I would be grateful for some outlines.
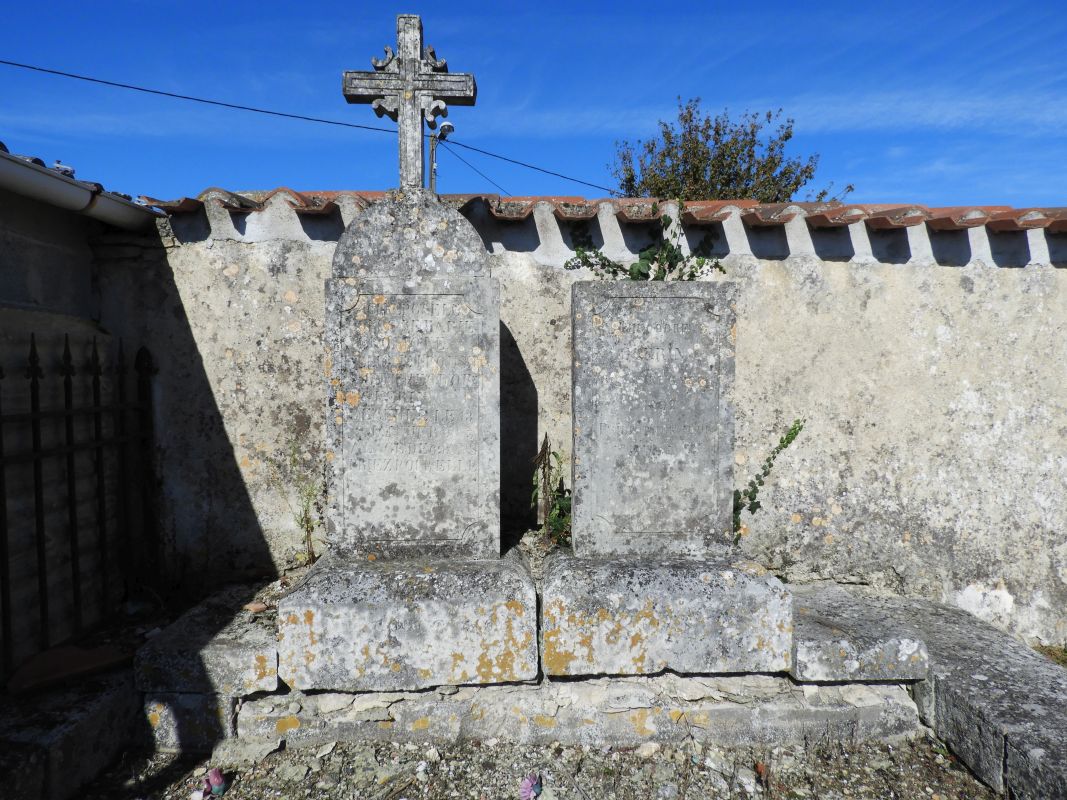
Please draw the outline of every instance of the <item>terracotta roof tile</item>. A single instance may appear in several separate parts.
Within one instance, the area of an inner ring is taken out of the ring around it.
[[[813,228],[828,228],[845,226],[864,221],[869,215],[869,211],[862,206],[844,205],[838,205],[824,210],[809,214],[806,219],[809,226]]]
[[[553,212],[557,219],[570,221],[579,220],[587,220],[597,216],[601,201],[593,200],[588,200],[578,197],[569,197],[567,198],[553,198],[549,199],[553,206]]]
[[[868,228],[875,230],[895,229],[915,226],[926,221],[930,215],[928,210],[922,206],[866,205],[862,207],[869,211],[866,221]]]
[[[639,198],[624,198],[612,200],[617,218],[624,223],[644,223],[658,221],[659,217],[663,214],[663,210],[658,201],[653,199]]]
[[[196,198],[203,203],[214,202],[229,211],[246,213],[261,210],[262,204],[246,196],[215,187],[211,187],[203,192]]]
[[[1035,228],[1045,228],[1051,223],[1052,217],[1047,213],[1050,209],[1034,208],[1026,209],[1012,209],[995,213],[987,224],[987,229],[996,232],[1008,232],[1025,230]]]
[[[1046,229],[1049,233],[1060,234],[1067,233],[1067,208],[1061,208],[1057,209],[1050,209],[1050,213],[1051,219],[1050,223]]]
[[[930,216],[927,221],[927,226],[933,230],[959,230],[986,225],[994,213],[1006,210],[1010,207],[1002,206],[971,207],[965,206],[955,207],[937,207],[928,209]]]
[[[523,221],[531,215],[538,200],[537,198],[509,198],[505,199],[498,196],[486,199],[490,213],[494,218],[504,221]]]
[[[751,200],[724,200],[720,201],[685,201],[681,216],[682,222],[686,224],[709,224],[721,222],[728,218],[732,213],[757,206],[757,201]]]
[[[762,204],[752,200],[685,201],[681,206],[681,221],[688,225],[706,225],[721,222],[736,214],[749,227],[779,226],[801,217],[813,229],[839,227],[864,222],[872,230],[900,229],[925,223],[933,231],[963,230],[984,225],[990,231],[1003,232],[1044,229],[1057,234],[1067,233],[1067,208],[1012,208],[1008,206],[961,206],[928,208],[921,205],[883,204],[852,204],[809,202]],[[484,203],[490,215],[501,222],[522,222],[529,218],[539,203],[548,204],[557,220],[564,221],[593,219],[607,203],[623,224],[645,224],[658,221],[669,201],[646,198],[589,199],[573,196],[539,196],[509,197],[481,194],[441,195],[443,201],[461,210],[475,203]],[[364,207],[385,196],[385,191],[332,191],[298,192],[283,186],[273,190],[235,193],[213,186],[195,198],[183,197],[171,201],[142,196],[141,201],[172,215],[197,212],[205,202],[216,203],[232,213],[256,213],[276,197],[281,197],[298,214],[330,214],[343,198]]]
[[[764,227],[781,225],[791,221],[799,216],[806,216],[808,210],[804,206],[810,206],[812,211],[825,208],[825,204],[781,203],[773,204],[759,204],[746,209],[741,212],[741,219],[747,226],[756,227]]]

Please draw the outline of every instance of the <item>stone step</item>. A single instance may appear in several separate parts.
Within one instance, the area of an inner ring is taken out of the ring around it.
[[[557,552],[546,565],[543,585],[541,629],[543,669],[548,676],[575,676],[652,674],[667,669],[680,673],[784,672],[790,668],[793,618],[792,597],[778,579],[758,569],[726,562],[673,559],[580,559]]]
[[[406,690],[449,684],[514,682],[538,677],[537,600],[532,578],[517,554],[487,561],[348,562],[335,554],[322,558],[299,585],[278,603],[279,675],[291,688],[306,690],[383,691]]]
[[[796,680],[824,682],[915,681],[927,677],[929,661],[925,643],[920,638],[887,634],[882,623],[855,616],[856,600],[837,586],[820,588],[801,586],[789,586],[794,598],[793,658],[790,673]]]
[[[918,726],[916,707],[904,688],[894,685],[860,686],[798,686],[785,677],[763,676],[683,677],[667,674],[655,676],[581,680],[522,685],[445,687],[432,691],[352,694],[328,693],[279,695],[244,702],[237,716],[238,737],[273,742],[284,739],[287,747],[316,746],[332,741],[389,741],[444,742],[496,739],[512,742],[545,744],[555,742],[597,745],[638,745],[646,741],[677,742],[689,739],[720,745],[774,744],[882,739],[912,734]]]
[[[253,614],[241,607],[255,595],[255,587],[231,586],[204,600],[143,645],[135,656],[134,675],[137,689],[143,692],[143,714],[159,751],[208,752],[220,741],[233,734],[233,715],[237,698],[278,689],[276,628],[274,613]]]
[[[136,655],[134,669],[137,688],[145,692],[202,693],[233,697],[277,689],[277,650],[274,617],[270,614],[254,614],[241,608],[256,594],[253,587],[235,586],[226,588],[196,606],[142,646]]]
[[[74,796],[83,785],[91,781],[129,746],[136,727],[139,700],[129,669],[119,672],[81,680],[77,685],[24,696],[0,698],[0,797],[16,800],[64,800]]]

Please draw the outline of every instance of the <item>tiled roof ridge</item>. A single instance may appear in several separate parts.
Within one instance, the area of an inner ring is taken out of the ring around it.
[[[1049,233],[1067,233],[1067,207],[1015,207],[1000,205],[945,206],[899,203],[857,203],[800,201],[780,203],[760,203],[751,199],[683,201],[680,218],[687,225],[713,224],[738,214],[746,227],[770,227],[784,225],[799,218],[812,228],[832,228],[862,222],[873,231],[913,227],[924,223],[935,231],[963,230],[983,226],[995,233],[1045,228]],[[678,210],[677,200],[645,198],[588,198],[558,195],[503,197],[493,194],[444,194],[441,200],[460,209],[480,201],[492,217],[503,222],[524,222],[539,204],[547,204],[556,218],[564,222],[592,219],[605,207],[622,223],[635,224],[651,222],[670,209]],[[194,212],[210,201],[233,213],[256,213],[273,202],[283,201],[298,214],[330,214],[340,202],[350,202],[363,207],[385,196],[385,191],[296,191],[284,186],[268,191],[233,192],[212,186],[194,198],[184,197],[169,201],[145,196],[140,201],[172,215]]]

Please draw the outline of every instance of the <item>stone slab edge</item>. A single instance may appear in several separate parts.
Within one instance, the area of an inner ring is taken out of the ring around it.
[[[884,739],[912,735],[918,728],[917,710],[904,688],[895,685],[798,687],[785,678],[756,676],[686,678],[668,674],[651,677],[610,678],[522,685],[465,687],[436,691],[357,694],[329,693],[267,697],[244,703],[237,716],[238,737],[261,741],[285,739],[288,747],[314,746],[331,741],[454,741],[495,739],[543,745],[554,741],[593,745],[637,745],[646,741],[677,742],[689,739],[725,745],[798,743]]]
[[[41,760],[37,765],[44,781],[31,774],[25,780],[31,788],[43,783],[45,793],[36,795],[54,800],[64,800],[75,795],[82,786],[92,780],[128,746],[136,723],[139,699],[129,670],[83,681],[78,686],[50,691],[0,705],[0,749],[18,748],[38,753]],[[0,795],[6,796],[10,784],[5,783],[0,789]]]
[[[914,695],[921,717],[981,780],[997,791],[1016,797],[1055,799],[1067,798],[1067,750],[1062,733],[1067,715],[1067,671],[1016,639],[960,609],[923,600],[884,596],[830,585],[805,596],[804,602],[832,606],[848,619],[862,625],[879,625],[888,635],[921,638],[927,645],[930,663],[928,680],[914,684]]]
[[[853,619],[846,619],[831,605],[805,603],[805,588],[789,586],[794,598],[793,658],[790,673],[796,680],[823,682],[917,681],[927,678],[929,662],[925,641],[914,637],[888,635],[880,625],[868,625]]]

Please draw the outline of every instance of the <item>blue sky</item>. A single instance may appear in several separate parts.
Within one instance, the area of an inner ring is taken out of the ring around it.
[[[453,71],[474,72],[480,89],[476,107],[451,109],[455,139],[606,186],[614,186],[609,167],[617,140],[647,137],[676,112],[676,97],[700,96],[709,112],[778,109],[797,120],[792,153],[821,155],[814,188],[854,183],[853,202],[911,202],[929,204],[1067,205],[1067,15],[1060,4],[995,2],[761,3],[536,2],[276,2],[9,3],[0,32],[0,58],[186,94],[363,124],[392,126],[365,106],[345,104],[339,89],[342,70],[370,68],[369,59],[395,40],[395,14],[421,13],[427,40]],[[394,136],[271,118],[127,92],[0,66],[0,138],[12,151],[73,164],[79,177],[122,192],[168,198],[195,194],[212,185],[240,191],[288,186],[298,190],[385,189],[397,184]],[[513,195],[557,194],[603,196],[602,192],[461,151],[464,157]],[[440,155],[440,191],[497,192],[492,185],[445,152]]]

